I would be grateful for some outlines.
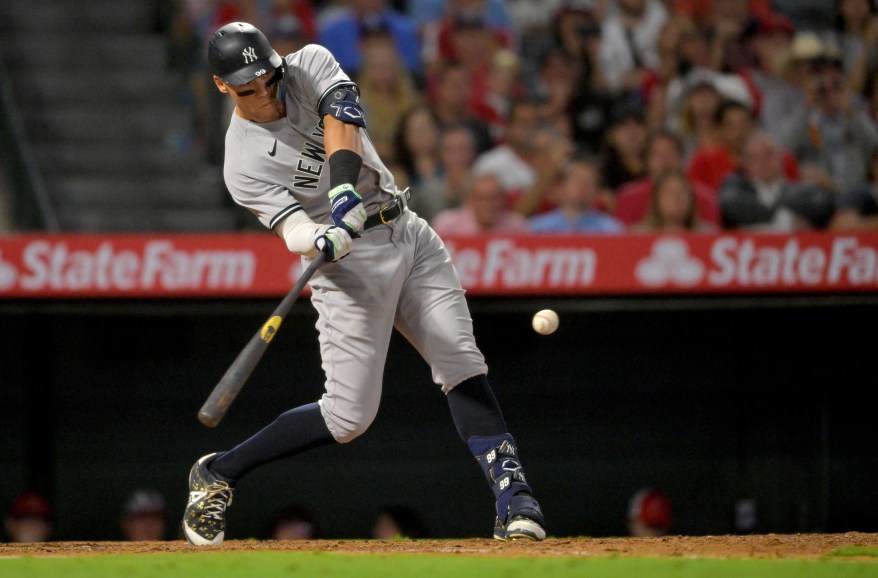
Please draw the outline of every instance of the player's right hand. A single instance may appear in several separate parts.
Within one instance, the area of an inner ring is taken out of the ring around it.
[[[328,194],[330,200],[332,217],[336,226],[345,228],[352,238],[359,238],[359,232],[362,228],[366,219],[366,212],[361,197],[350,184],[345,184],[334,187]]]
[[[316,235],[314,244],[317,249],[325,254],[327,260],[334,262],[339,260],[348,254],[352,248],[352,237],[345,228],[335,226],[331,226],[321,234]]]

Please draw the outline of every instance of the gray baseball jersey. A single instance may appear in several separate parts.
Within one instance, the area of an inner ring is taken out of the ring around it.
[[[330,53],[319,45],[309,45],[284,58],[284,97],[287,116],[269,123],[253,123],[234,114],[226,136],[224,174],[225,182],[235,201],[254,213],[264,225],[273,230],[291,213],[300,207],[317,223],[331,223],[330,208],[327,198],[329,187],[329,167],[323,141],[323,124],[318,112],[319,104],[333,89],[351,82]],[[363,145],[363,167],[355,186],[369,212],[392,198],[396,191],[393,177],[380,159],[365,130],[360,129]]]
[[[425,221],[407,209],[394,221],[363,231],[346,258],[322,265],[311,278],[312,302],[319,315],[317,323],[326,391],[320,401],[321,412],[332,435],[340,442],[350,441],[366,429],[377,414],[388,347],[393,327],[399,330],[430,365],[434,381],[447,393],[461,381],[488,371],[473,336],[472,323],[460,282],[443,242]],[[253,212],[265,226],[273,230],[300,207],[317,223],[332,224],[328,197],[329,169],[324,146],[322,124],[318,111],[321,100],[337,86],[351,82],[330,53],[320,46],[310,45],[285,57],[284,93],[287,117],[272,122],[254,123],[233,114],[226,137],[225,182],[235,201]],[[369,214],[398,194],[393,177],[378,156],[365,129],[361,129],[364,162],[356,187]]]

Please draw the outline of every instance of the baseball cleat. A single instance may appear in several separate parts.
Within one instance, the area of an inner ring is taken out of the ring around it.
[[[546,530],[538,522],[527,517],[519,515],[512,518],[505,529],[499,524],[494,527],[494,537],[500,540],[519,540],[521,539],[538,541],[546,539]]]
[[[228,483],[217,478],[207,467],[207,463],[219,454],[213,453],[200,458],[192,467],[189,478],[189,499],[185,510],[183,522],[183,532],[186,539],[190,544],[198,546],[214,546],[222,544],[224,539],[225,519],[226,508],[231,505],[233,488]]]

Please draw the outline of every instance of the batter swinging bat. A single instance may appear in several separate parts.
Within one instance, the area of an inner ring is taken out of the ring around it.
[[[199,421],[206,426],[215,427],[222,419],[263,355],[282,322],[317,267],[325,261],[325,254],[321,252],[315,258],[274,311],[271,316],[251,339],[229,367],[201,408],[198,414]]]

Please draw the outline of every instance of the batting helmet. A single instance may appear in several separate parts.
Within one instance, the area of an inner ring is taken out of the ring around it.
[[[237,86],[245,84],[281,65],[282,59],[270,45],[264,34],[250,23],[235,22],[225,25],[216,31],[209,42],[208,55],[209,64],[214,74],[229,84]]]

